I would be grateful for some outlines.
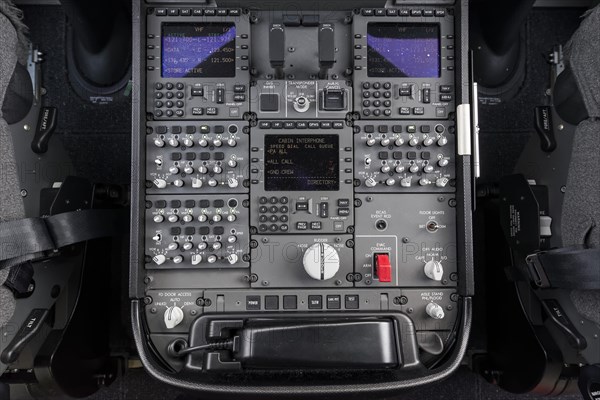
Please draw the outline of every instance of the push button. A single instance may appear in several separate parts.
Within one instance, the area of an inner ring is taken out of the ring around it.
[[[266,296],[265,297],[265,304],[264,306],[265,310],[278,310],[279,308],[279,296],[273,295],[268,295]]]
[[[277,112],[279,109],[279,96],[276,94],[260,94],[260,110],[263,112]]]
[[[339,295],[327,295],[326,300],[327,305],[327,309],[340,309],[341,307],[341,300]]]
[[[297,309],[297,296],[295,295],[284,295],[283,298],[283,309]]]
[[[246,296],[246,310],[251,311],[258,311],[261,309],[261,305],[260,296]]]
[[[358,309],[359,307],[359,296],[357,295],[346,295],[345,298],[345,308],[348,309]]]
[[[308,298],[308,308],[311,309],[321,309],[323,308],[322,297],[321,295],[309,295]]]

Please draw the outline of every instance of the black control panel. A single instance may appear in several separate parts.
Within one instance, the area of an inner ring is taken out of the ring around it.
[[[210,340],[195,328],[205,316],[218,325],[231,314],[257,317],[273,312],[290,319],[323,316],[402,314],[416,330],[419,352],[429,358],[442,354],[448,337],[457,324],[459,293],[462,278],[459,243],[463,243],[461,214],[463,179],[460,147],[464,141],[459,120],[460,90],[466,83],[458,51],[460,19],[455,7],[447,1],[437,5],[321,11],[265,10],[189,6],[175,2],[143,6],[142,73],[146,96],[140,147],[140,199],[145,208],[139,219],[143,257],[135,274],[144,302],[144,316],[149,332],[148,337],[160,358],[174,369],[196,368],[192,357],[185,365],[169,348],[175,340]],[[200,370],[244,370],[234,360],[213,362],[206,357]],[[439,347],[418,342],[432,339]]]

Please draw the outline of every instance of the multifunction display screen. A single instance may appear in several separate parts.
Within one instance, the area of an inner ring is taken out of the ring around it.
[[[270,191],[339,191],[339,135],[265,135],[265,190]]]
[[[194,77],[235,77],[235,47],[236,29],[234,23],[214,23],[162,23],[162,64],[161,69],[162,77],[169,78]]]
[[[440,77],[440,28],[438,24],[377,23],[368,23],[367,29],[368,77],[399,77],[432,78]]]

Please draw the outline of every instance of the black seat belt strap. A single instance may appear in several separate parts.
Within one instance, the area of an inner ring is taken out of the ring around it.
[[[527,256],[526,260],[530,277],[534,284],[540,288],[547,288],[552,287],[557,288],[579,290],[600,290],[600,248],[595,248],[569,247],[537,253]]]

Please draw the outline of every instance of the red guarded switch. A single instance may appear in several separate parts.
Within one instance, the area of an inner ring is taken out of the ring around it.
[[[391,266],[390,259],[388,254],[375,254],[375,273],[377,277],[380,282],[391,282]]]

